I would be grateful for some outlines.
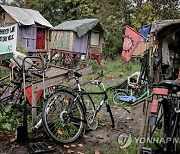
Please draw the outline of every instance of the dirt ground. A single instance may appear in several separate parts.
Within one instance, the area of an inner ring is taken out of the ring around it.
[[[106,111],[106,108],[104,107],[98,117],[102,120],[101,121],[97,129],[93,131],[86,132],[82,135],[83,136],[73,143],[65,145],[52,143],[51,141],[45,139],[41,140],[35,139],[37,140],[29,140],[29,143],[23,144],[17,144],[14,140],[13,142],[14,135],[10,133],[10,134],[1,130],[0,133],[0,154],[24,154],[28,153],[28,148],[31,143],[38,143],[37,141],[48,144],[48,148],[52,148],[56,149],[52,152],[52,154],[61,153],[75,153],[79,154],[88,153],[93,153],[97,154],[102,153],[109,153],[110,147],[111,149],[113,143],[118,144],[118,138],[120,134],[125,133],[131,133],[132,136],[138,136],[141,124],[142,108],[142,103],[137,105],[130,109],[128,109],[132,112],[130,114],[126,114],[124,118],[120,120],[118,120],[119,118],[122,114],[124,110],[121,107],[115,106],[112,107],[112,110],[116,125],[116,126],[113,130],[111,127],[111,123],[109,115]],[[120,150],[119,153],[121,153]],[[110,150],[113,151],[112,149]]]

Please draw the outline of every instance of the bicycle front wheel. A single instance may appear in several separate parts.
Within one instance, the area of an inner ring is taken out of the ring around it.
[[[61,143],[69,143],[75,141],[81,134],[83,129],[84,121],[84,113],[81,105],[78,99],[75,99],[75,96],[70,92],[63,90],[59,90],[59,91],[53,94],[52,95],[46,102],[43,107],[42,117],[45,130],[50,137],[54,140]]]

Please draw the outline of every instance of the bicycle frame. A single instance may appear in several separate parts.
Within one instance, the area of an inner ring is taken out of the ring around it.
[[[87,110],[85,105],[84,103],[83,96],[94,95],[100,95],[104,96],[102,100],[100,101],[98,106],[95,109],[95,113],[94,111],[93,117],[91,121],[92,122],[93,122],[97,114],[101,109],[104,103],[106,103],[107,112],[109,112],[111,118],[112,124],[113,129],[114,127],[114,121],[110,107],[108,103],[108,96],[105,88],[103,83],[100,82],[95,80],[93,82],[93,79],[91,83],[96,85],[103,91],[97,92],[89,92],[83,91],[80,84],[79,79],[78,77],[75,78],[77,85],[78,90],[78,94],[75,99],[75,101],[78,97],[80,99],[82,104],[85,111],[86,113],[86,109]],[[94,101],[92,100],[93,105],[94,105]],[[86,116],[85,114],[85,118],[86,119]],[[85,120],[85,122],[87,121]]]

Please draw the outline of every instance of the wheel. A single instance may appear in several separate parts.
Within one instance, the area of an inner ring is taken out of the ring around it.
[[[143,153],[143,149],[145,148],[149,148],[151,149],[153,153],[162,153],[167,152],[167,148],[165,143],[161,139],[165,140],[167,139],[167,135],[169,131],[169,126],[168,128],[169,122],[169,105],[167,101],[165,100],[161,101],[163,102],[159,102],[158,109],[157,113],[155,114],[150,113],[151,103],[148,103],[146,109],[144,116],[144,123],[141,125],[140,138],[143,139],[143,142],[139,141],[138,149],[138,153]]]
[[[89,96],[91,95],[82,95],[82,99],[85,109],[86,113],[85,113],[86,115],[87,125],[89,129],[93,130],[97,129],[98,125],[98,121],[97,117],[95,118],[93,122],[92,121],[93,116],[95,112],[95,106],[91,97]]]
[[[71,93],[64,90],[59,90],[59,91],[55,93],[44,103],[43,108],[42,117],[43,123],[45,130],[50,137],[54,140],[61,143],[69,143],[75,141],[81,134],[83,129],[84,121],[84,113],[82,107],[82,106],[77,98],[74,102],[75,96],[71,94]]]
[[[180,134],[179,130],[180,132],[179,127],[180,129],[179,124],[180,126],[179,119],[179,115],[177,114],[172,110],[171,109],[171,114],[170,118],[171,124],[170,122],[168,134],[167,136],[172,139],[172,140],[167,143],[167,150],[170,154],[171,153],[175,154],[180,152],[179,136],[180,135],[179,132]],[[172,109],[174,109],[173,107]]]
[[[113,103],[116,104],[124,104],[125,102],[120,100],[119,98],[122,96],[129,96],[127,92],[123,91],[119,91],[116,93],[115,94],[113,97]]]
[[[6,97],[6,99],[1,99],[0,104],[0,128],[7,129],[7,130],[11,130],[16,127],[18,123],[21,118],[20,118],[22,114],[21,113],[23,109],[22,108],[21,103],[20,105],[20,100],[18,95],[16,96],[7,97],[3,95],[2,94],[1,98]]]

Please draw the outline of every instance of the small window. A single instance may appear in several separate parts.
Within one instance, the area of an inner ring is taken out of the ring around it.
[[[91,45],[99,45],[99,37],[100,39],[99,33],[92,32],[91,35]]]

